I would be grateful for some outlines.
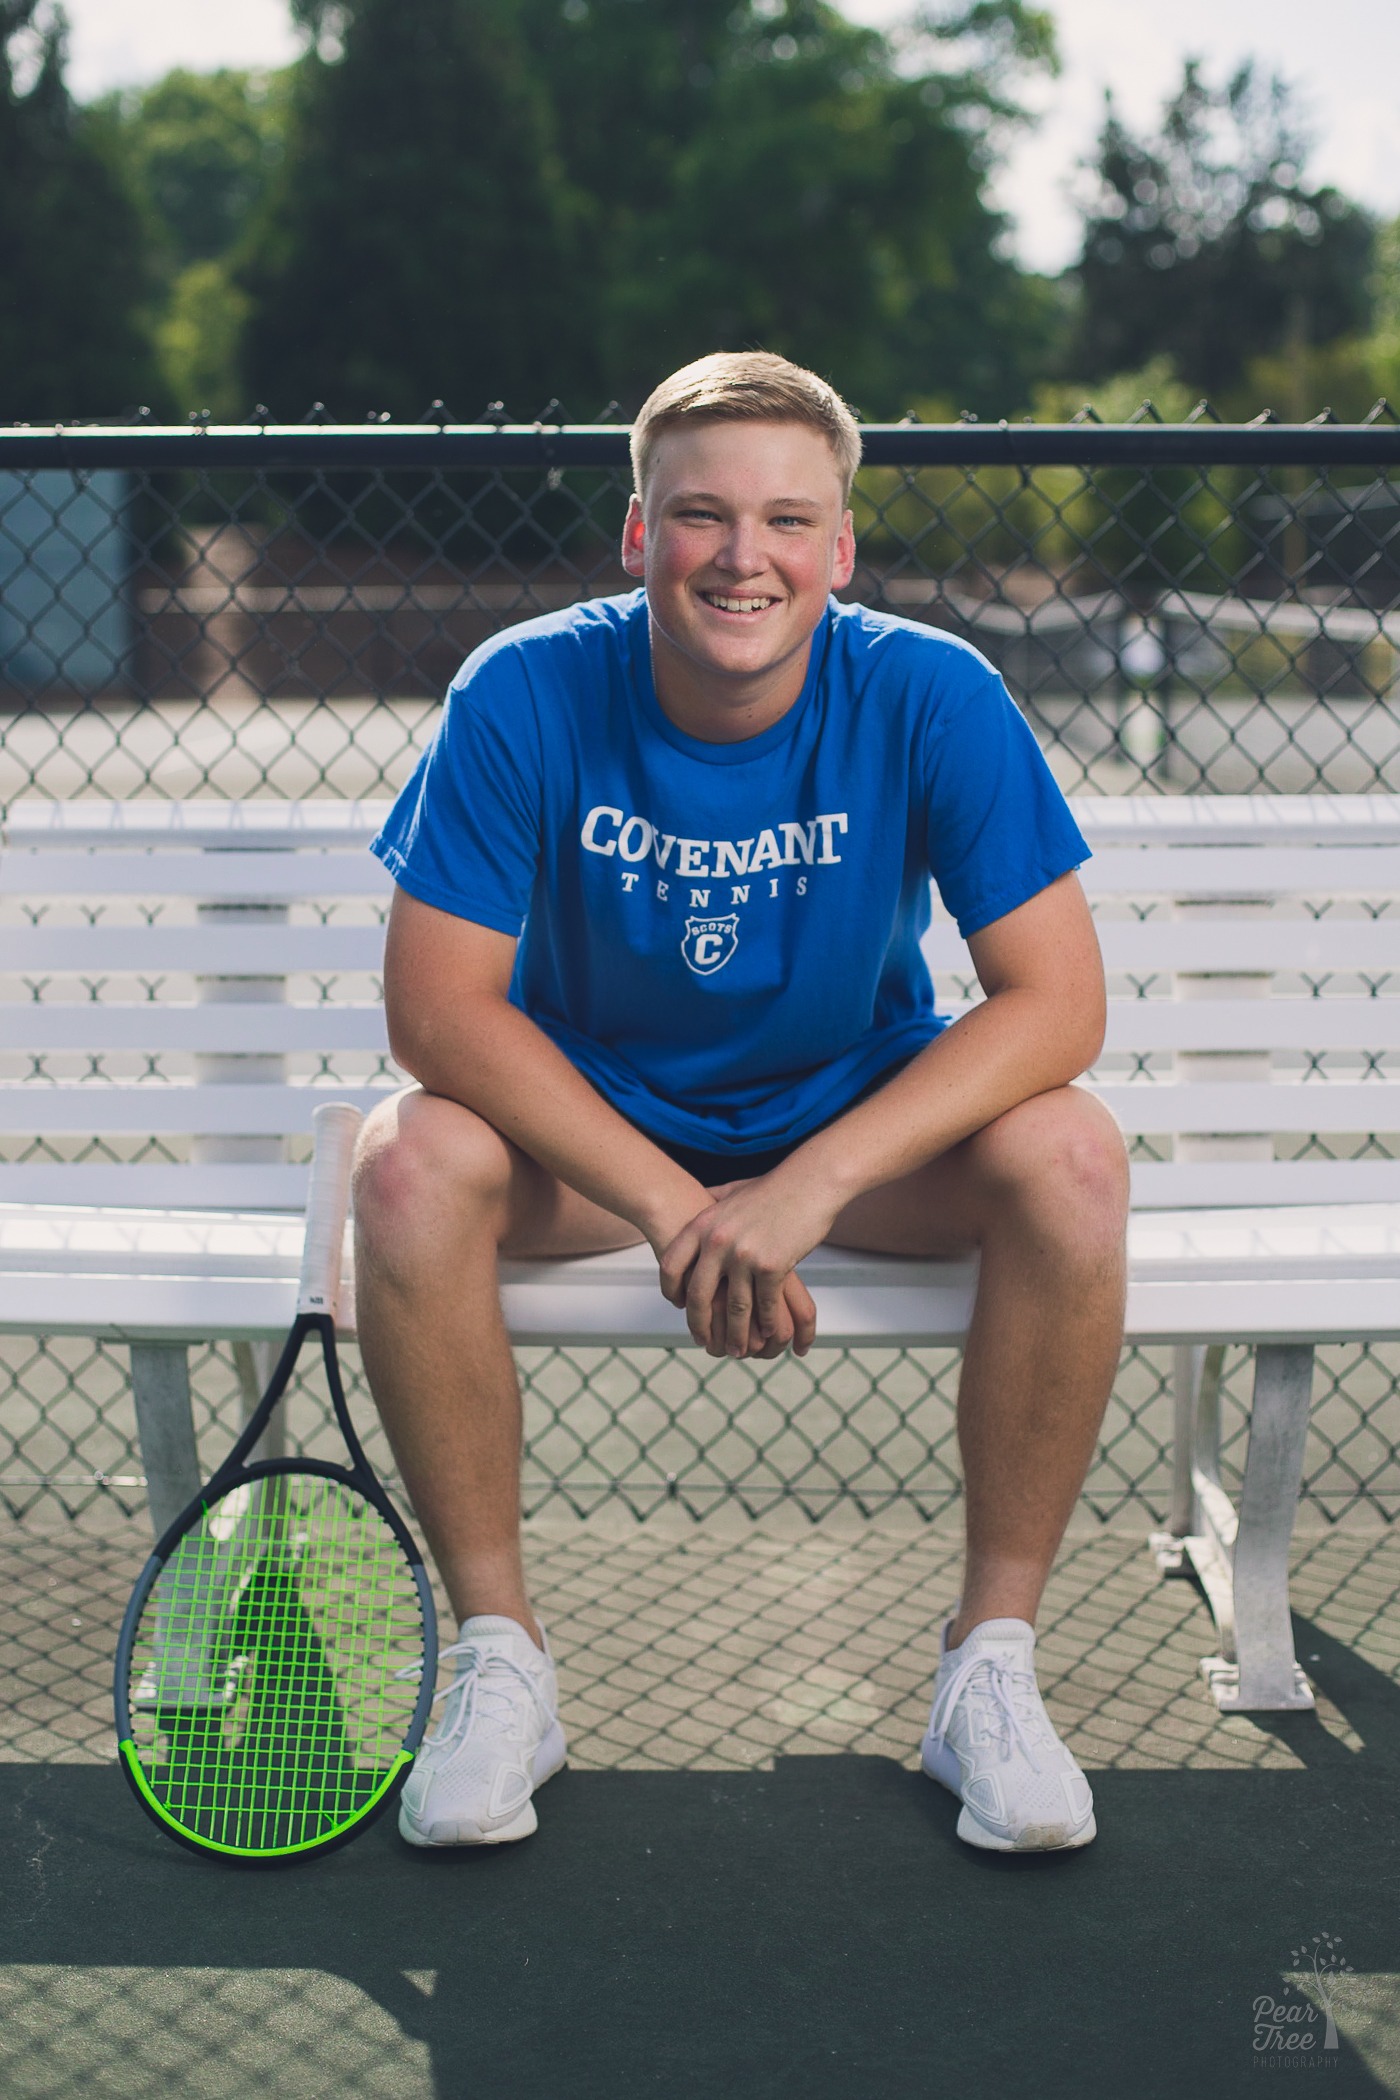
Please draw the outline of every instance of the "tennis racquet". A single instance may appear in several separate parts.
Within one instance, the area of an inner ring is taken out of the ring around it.
[[[436,1615],[420,1552],[365,1459],[350,1419],[339,1371],[334,1330],[357,1109],[338,1103],[315,1111],[315,1143],[296,1318],[265,1393],[222,1467],[159,1542],[135,1586],[122,1626],[115,1666],[115,1709],[120,1764],[140,1803],[168,1835],[196,1850],[250,1863],[303,1858],[341,1844],[365,1827],[397,1796],[426,1726],[436,1673]],[[348,1467],[305,1457],[247,1463],[290,1379],[304,1343],[318,1337],[334,1411],[349,1457]]]

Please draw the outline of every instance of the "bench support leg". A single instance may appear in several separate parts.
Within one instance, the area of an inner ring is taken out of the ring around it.
[[[1172,1497],[1168,1531],[1152,1534],[1151,1544],[1160,1574],[1167,1576],[1186,1574],[1183,1539],[1199,1531],[1199,1512],[1194,1482],[1197,1413],[1207,1349],[1203,1344],[1177,1344],[1172,1351],[1173,1431]]]
[[[1249,1445],[1232,1556],[1234,1654],[1204,1659],[1201,1668],[1221,1711],[1274,1711],[1314,1707],[1313,1694],[1295,1658],[1288,1595],[1288,1556],[1300,1484],[1310,1411],[1314,1355],[1312,1345],[1262,1344],[1257,1349]]]
[[[1151,1546],[1161,1574],[1197,1576],[1209,1602],[1220,1642],[1219,1654],[1202,1660],[1201,1670],[1221,1711],[1274,1711],[1313,1707],[1314,1699],[1294,1656],[1288,1598],[1288,1558],[1309,1419],[1314,1350],[1310,1345],[1261,1345],[1257,1348],[1248,1456],[1238,1514],[1219,1478],[1219,1391],[1224,1348],[1184,1345],[1175,1351],[1176,1428],[1171,1531],[1152,1534]]]
[[[1204,1541],[1210,1527],[1204,1510],[1213,1509],[1218,1517],[1228,1511],[1228,1522],[1233,1527],[1234,1517],[1219,1481],[1219,1388],[1224,1356],[1222,1345],[1178,1344],[1172,1350],[1173,1428],[1173,1463],[1170,1529],[1151,1534],[1150,1545],[1161,1575],[1189,1577],[1197,1560],[1188,1550],[1188,1541]],[[1226,1618],[1233,1616],[1228,1603],[1228,1548],[1224,1571],[1227,1595]],[[1196,1567],[1213,1598],[1211,1579]]]
[[[130,1345],[131,1374],[140,1449],[147,1482],[148,1506],[155,1535],[158,1539],[195,1496],[201,1481],[191,1410],[187,1350],[183,1344],[144,1342]]]

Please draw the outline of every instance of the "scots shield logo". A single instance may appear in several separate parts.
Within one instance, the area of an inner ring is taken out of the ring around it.
[[[738,913],[733,913],[722,917],[686,919],[681,952],[688,966],[696,975],[713,975],[728,962],[737,949]]]

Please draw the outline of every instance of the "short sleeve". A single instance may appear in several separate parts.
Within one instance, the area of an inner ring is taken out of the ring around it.
[[[924,750],[928,864],[944,903],[965,939],[1011,911],[1091,856],[1033,735],[997,674],[987,670],[952,704],[932,713],[926,727]]]
[[[469,658],[451,689],[437,731],[371,848],[406,892],[440,909],[518,938],[530,903],[540,859],[542,787],[539,731],[528,680],[517,649],[504,637]]]

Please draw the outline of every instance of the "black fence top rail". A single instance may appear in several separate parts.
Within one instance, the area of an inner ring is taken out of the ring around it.
[[[621,468],[629,464],[627,425],[464,424],[326,425],[103,426],[82,424],[0,429],[0,471],[127,469],[132,470],[438,469]],[[1146,421],[1124,424],[1026,422],[864,425],[862,462],[869,467],[1165,468],[1208,467],[1400,467],[1400,423],[1192,423],[1167,425]]]

